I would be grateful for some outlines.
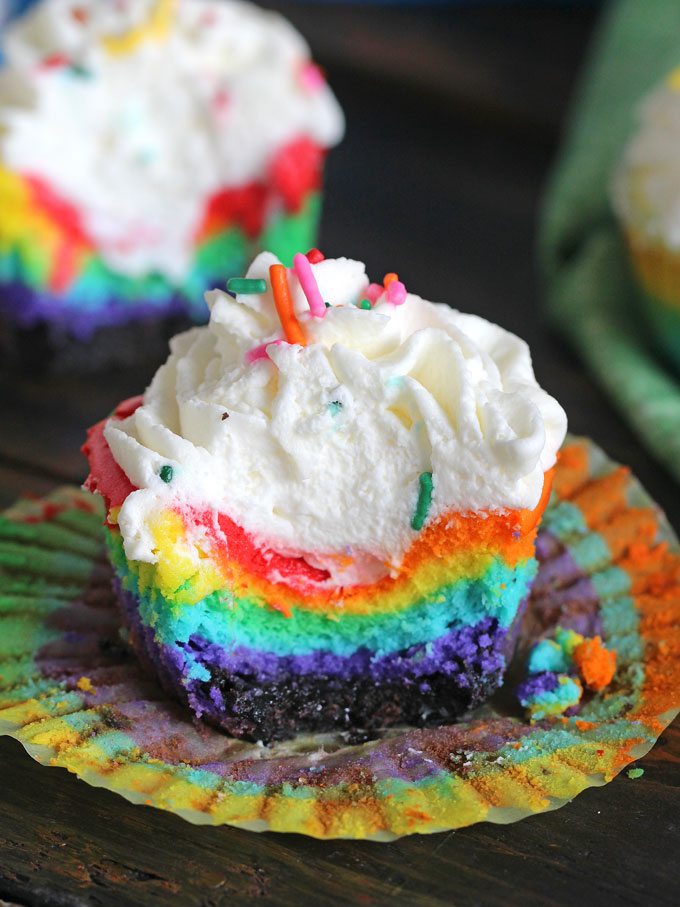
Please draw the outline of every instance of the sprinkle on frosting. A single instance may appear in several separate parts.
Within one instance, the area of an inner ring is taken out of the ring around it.
[[[174,472],[172,465],[166,464],[160,469],[159,476],[164,483],[168,484],[172,481]]]
[[[394,305],[401,305],[406,302],[407,294],[406,287],[401,281],[395,280],[396,281],[391,281],[387,287],[387,297],[389,302]]]
[[[227,290],[231,293],[239,295],[260,294],[266,292],[267,286],[266,281],[261,279],[235,278],[231,278],[227,283]]]
[[[322,297],[319,291],[318,286],[313,274],[310,262],[307,256],[301,253],[297,253],[293,259],[294,269],[304,293],[308,301],[310,310],[313,316],[321,318],[325,316],[326,308]]]
[[[433,478],[431,472],[423,472],[419,477],[419,490],[416,508],[412,518],[411,525],[415,531],[420,531],[423,527],[431,506],[433,490]]]
[[[380,284],[374,283],[370,283],[366,290],[366,296],[371,303],[375,303],[383,294],[385,288]]]
[[[320,262],[325,260],[325,256],[323,254],[320,250],[316,248],[312,248],[305,254],[310,264],[317,264]]]
[[[268,355],[267,348],[271,345],[278,345],[284,341],[279,340],[271,340],[256,346],[246,352],[244,358],[246,363],[250,364],[269,357]]]
[[[280,264],[270,265],[270,279],[277,313],[286,338],[287,342],[304,346],[306,342],[305,336],[295,315],[285,267]]]

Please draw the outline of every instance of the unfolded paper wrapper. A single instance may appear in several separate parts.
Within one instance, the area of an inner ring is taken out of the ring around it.
[[[499,695],[489,705],[453,726],[391,729],[371,740],[339,734],[304,736],[267,747],[233,739],[196,721],[143,673],[124,643],[103,550],[102,510],[98,499],[73,487],[61,488],[45,499],[20,501],[0,518],[0,731],[17,738],[35,759],[47,766],[65,767],[91,785],[108,788],[134,802],[169,810],[194,823],[233,825],[255,831],[296,832],[316,837],[391,840],[404,835],[456,829],[480,821],[507,823],[563,805],[586,787],[605,784],[632,761],[647,752],[680,709],[680,548],[664,517],[626,468],[615,465],[587,439],[569,439],[561,452],[551,501],[537,541],[540,568],[522,629],[517,656]],[[521,713],[512,694],[529,647],[559,626],[598,635],[618,654],[615,678],[605,690],[584,701],[578,714],[530,723]]]

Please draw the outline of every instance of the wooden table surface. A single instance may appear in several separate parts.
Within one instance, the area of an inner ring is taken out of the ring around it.
[[[330,159],[322,248],[366,260],[371,274],[395,270],[419,293],[486,316],[525,337],[532,346],[538,379],[565,404],[573,432],[591,435],[615,458],[628,463],[680,527],[680,494],[662,468],[652,460],[570,352],[542,324],[534,271],[535,214],[545,176],[555,151],[567,101],[594,19],[593,12],[560,9],[388,10],[268,4],[283,8],[313,43],[348,114],[348,138]],[[680,730],[677,722],[643,761],[644,777],[633,781],[624,775],[603,788],[589,790],[561,810],[508,826],[482,824],[452,833],[408,838],[389,845],[345,841],[319,842],[298,837],[191,826],[175,816],[133,805],[111,793],[92,788],[62,770],[39,767],[12,739],[0,739],[2,789],[0,817],[0,901],[24,905],[216,905],[246,904],[467,905],[676,904],[680,801]],[[141,390],[158,363],[151,362],[133,372],[45,382],[1,379],[0,394],[0,504],[9,504],[21,491],[44,492],[59,482],[80,482],[85,464],[78,451],[86,427],[106,414],[118,400]]]

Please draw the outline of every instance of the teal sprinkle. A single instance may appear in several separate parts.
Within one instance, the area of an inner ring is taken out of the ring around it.
[[[265,279],[232,278],[227,281],[227,290],[232,293],[245,295],[250,294],[261,294],[266,292],[267,286]]]
[[[333,416],[337,416],[342,409],[342,401],[335,400],[328,403],[327,406],[329,413]]]
[[[417,531],[421,530],[427,517],[432,502],[433,486],[432,472],[424,472],[419,477],[419,491],[417,505],[411,521],[411,526],[413,530]]]
[[[331,305],[329,302],[325,302],[325,307],[330,309]]]
[[[166,483],[170,483],[173,478],[174,471],[172,466],[166,463],[161,469],[159,473],[161,480]]]
[[[91,78],[92,74],[91,70],[82,65],[78,64],[72,64],[70,68],[71,73],[81,78]]]
[[[636,767],[628,770],[627,774],[629,778],[634,780],[640,778],[644,773],[644,769]]]
[[[372,307],[371,302],[367,299],[362,299],[358,304],[358,308],[362,309],[363,310],[370,310]]]

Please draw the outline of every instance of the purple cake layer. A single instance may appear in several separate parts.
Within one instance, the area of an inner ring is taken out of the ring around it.
[[[537,537],[536,555],[540,568],[532,586],[532,595],[541,597],[544,603],[541,615],[543,622],[534,627],[533,638],[539,639],[548,627],[561,626],[587,636],[601,635],[603,631],[600,609],[600,598],[591,579],[577,563],[567,548],[550,532],[542,529]],[[533,625],[535,616],[529,615]]]
[[[0,311],[3,316],[19,328],[30,329],[44,321],[62,332],[68,332],[76,341],[87,342],[97,329],[121,325],[133,321],[178,315],[186,312],[188,303],[185,294],[178,292],[168,293],[164,299],[150,300],[136,298],[133,302],[112,296],[104,300],[98,300],[96,307],[89,308],[72,306],[62,297],[45,290],[37,290],[18,281],[0,282]],[[197,298],[202,298],[199,292]]]
[[[520,684],[517,688],[517,698],[521,701],[529,700],[539,694],[556,690],[559,684],[558,676],[555,672],[549,671],[543,671],[529,677]]]
[[[451,721],[488,699],[500,687],[521,622],[523,606],[509,629],[500,628],[495,620],[488,617],[475,625],[454,629],[434,642],[376,658],[366,649],[345,657],[326,652],[284,657],[240,647],[229,651],[196,637],[174,648],[157,644],[153,630],[141,622],[137,600],[114,581],[132,644],[149,670],[159,677],[167,690],[187,702],[196,714],[233,735],[258,740],[284,739],[301,731],[372,730],[396,724],[423,725]]]

